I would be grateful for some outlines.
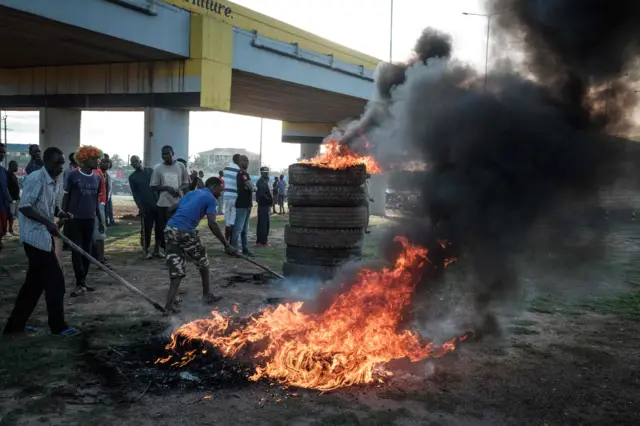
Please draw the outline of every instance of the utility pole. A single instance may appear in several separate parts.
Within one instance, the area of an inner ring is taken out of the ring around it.
[[[7,130],[7,116],[5,111],[3,116],[1,110],[0,112],[0,132],[1,134],[3,130],[4,139],[3,137],[0,141],[0,143],[4,143],[7,154],[9,149],[8,145]],[[4,165],[5,169],[8,168],[8,155],[5,155],[4,160]]]
[[[496,13],[488,14],[473,13],[463,12],[463,15],[470,16],[477,16],[487,18],[486,48],[485,49],[485,66],[484,85],[484,89],[486,90],[488,74],[488,67],[489,49],[490,35],[491,21],[493,17],[508,11],[509,10],[504,10]]]
[[[394,16],[393,18],[394,8],[394,1],[390,0],[390,34],[389,55],[389,62],[392,62],[393,54],[393,22]]]
[[[264,119],[262,117],[260,120],[260,137],[259,142],[260,140],[259,159],[259,167],[262,167],[263,149],[263,123]]]

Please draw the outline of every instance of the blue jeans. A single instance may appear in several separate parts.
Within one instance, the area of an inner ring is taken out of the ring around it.
[[[105,225],[107,224],[111,224],[111,225],[115,224],[115,222],[113,212],[113,207],[112,200],[113,199],[109,198],[107,203],[106,210],[106,218]]]
[[[232,235],[231,242],[232,247],[237,250],[238,248],[238,236],[241,236],[242,250],[244,252],[249,252],[247,233],[249,225],[249,221],[251,212],[251,208],[236,208],[236,213],[235,222]]]

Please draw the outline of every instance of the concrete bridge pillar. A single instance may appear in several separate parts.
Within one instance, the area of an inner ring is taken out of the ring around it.
[[[301,149],[300,159],[309,159],[314,157],[319,154],[321,144],[313,143],[300,143]]]
[[[189,142],[189,110],[181,110],[150,107],[145,109],[145,117],[144,136],[145,134],[143,161],[144,165],[152,167],[161,162],[161,148],[166,145],[172,146],[175,154],[175,158],[182,158],[188,161],[189,157],[189,152],[188,148]]]
[[[42,151],[50,147],[56,147],[61,149],[67,159],[70,153],[75,152],[80,145],[81,123],[81,117],[82,111],[78,109],[42,108],[40,111],[40,127],[39,144]]]
[[[385,216],[386,212],[385,203],[386,205],[386,196],[387,176],[384,174],[377,174],[371,176],[369,183],[369,190],[370,196],[374,199],[374,203],[370,203],[370,214],[377,216]]]

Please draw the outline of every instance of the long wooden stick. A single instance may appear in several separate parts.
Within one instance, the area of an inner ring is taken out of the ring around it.
[[[160,304],[156,302],[150,297],[139,289],[131,284],[98,261],[85,251],[61,233],[59,235],[61,239],[71,247],[71,248],[79,253],[92,263],[92,264],[105,272],[121,284],[136,294],[144,299],[152,305],[158,310],[164,313],[165,309]]]
[[[243,255],[238,252],[237,254],[236,252],[236,256],[254,265],[264,270],[281,279],[284,279],[284,277],[267,267]]]

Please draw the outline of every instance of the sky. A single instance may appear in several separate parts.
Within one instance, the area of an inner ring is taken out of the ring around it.
[[[391,0],[270,0],[233,0],[238,4],[285,22],[330,40],[378,58],[388,60],[390,51],[390,18]],[[482,0],[458,0],[454,1],[432,0],[394,0],[393,5],[393,60],[403,60],[410,56],[415,41],[423,29],[430,26],[449,33],[454,39],[454,56],[480,69],[484,68],[486,35],[486,21],[485,17],[465,16],[462,12],[483,13]],[[261,119],[219,112],[190,112],[189,156],[218,147],[234,146],[259,152]],[[81,144],[95,145],[111,155],[116,154],[126,159],[130,155],[143,155],[143,112],[82,111]],[[263,163],[277,170],[285,168],[300,157],[300,145],[281,142],[281,122],[264,119],[262,132]],[[30,111],[8,111],[9,143],[38,143],[39,134],[38,113]]]

